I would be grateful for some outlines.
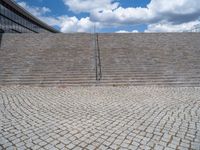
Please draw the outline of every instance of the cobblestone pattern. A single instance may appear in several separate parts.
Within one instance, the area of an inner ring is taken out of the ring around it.
[[[200,88],[173,88],[139,87],[82,87],[60,88],[33,88],[15,86],[11,87],[0,87],[0,149],[42,149],[50,150],[63,149],[103,149],[145,149],[166,150],[177,149],[181,150],[188,149],[200,150]]]

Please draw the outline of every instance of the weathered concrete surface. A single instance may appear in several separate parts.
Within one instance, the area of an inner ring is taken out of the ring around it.
[[[159,150],[168,149],[178,149],[180,150],[189,149],[200,150],[200,88],[181,88],[135,87],[79,87],[57,88],[37,88],[13,86],[11,87],[0,87],[0,149],[46,149],[112,149],[155,149]]]

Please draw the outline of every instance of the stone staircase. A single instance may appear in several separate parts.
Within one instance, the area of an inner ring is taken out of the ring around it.
[[[94,52],[93,44],[92,35],[88,34],[26,34],[19,34],[15,35],[9,34],[5,34],[2,39],[2,43],[0,53],[0,85],[11,85],[15,84],[20,85],[50,86],[61,85],[90,85],[96,83],[95,79]]]
[[[147,33],[149,34],[142,33],[136,34],[103,34],[99,35],[99,43],[101,51],[102,73],[102,78],[101,85],[153,85],[178,86],[199,86],[200,84],[200,34],[192,33]]]
[[[4,34],[2,38],[0,52],[0,85],[20,85],[43,86],[67,86],[71,85],[86,86],[96,85],[105,86],[140,85],[184,86],[200,86],[200,33],[146,33],[124,34],[98,34],[98,42],[100,53],[101,67],[102,77],[100,81],[96,80],[96,54],[94,45],[95,41],[94,35],[82,33],[72,34],[46,34]]]

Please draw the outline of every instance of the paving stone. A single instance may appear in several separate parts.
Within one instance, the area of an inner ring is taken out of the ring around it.
[[[58,148],[54,147],[53,147],[48,150],[60,150]]]
[[[82,148],[77,146],[74,148],[72,149],[74,150],[82,150]]]
[[[166,146],[164,150],[174,150],[174,148],[167,147]]]
[[[113,144],[111,146],[110,144],[110,148],[114,149],[118,149],[119,147],[119,145]]]
[[[60,143],[61,144],[57,144],[56,147],[60,149],[64,148],[66,146],[64,144]]]
[[[158,145],[157,144],[154,148],[154,150],[163,150],[164,148],[164,146]]]
[[[178,145],[179,144],[176,145],[171,143],[167,146],[174,149],[176,149]]]
[[[190,146],[190,144],[182,142],[181,142],[180,146],[182,147],[189,148]]]
[[[0,106],[0,148],[4,149],[16,147],[16,149],[28,149],[30,148],[34,150],[43,149],[49,150],[50,149],[157,149],[161,150],[168,149],[200,149],[200,117],[200,105],[199,98],[200,88],[188,87],[165,87],[161,88],[157,87],[83,87],[56,88],[51,87],[47,88],[15,86],[9,87],[0,87],[0,104],[4,104]]]
[[[36,145],[35,145],[31,147],[33,150],[37,150],[42,146]]]
[[[42,146],[42,147],[46,145],[48,143],[43,141],[37,144],[41,146]]]
[[[66,147],[70,149],[74,148],[75,146],[75,145],[71,143],[72,144],[67,145]]]
[[[7,150],[15,150],[17,148],[14,146],[10,146],[5,149]]]
[[[4,144],[3,143],[4,147],[9,147],[13,145],[11,142],[8,142]]]
[[[55,146],[51,144],[47,144],[47,145],[43,147],[48,150],[49,149],[53,148]]]
[[[26,144],[23,142],[19,142],[21,143],[17,143],[16,146],[19,147],[24,146]]]
[[[102,145],[98,148],[101,150],[108,150],[110,148],[104,145]]]

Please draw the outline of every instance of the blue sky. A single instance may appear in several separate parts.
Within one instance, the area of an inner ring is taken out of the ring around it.
[[[42,20],[47,23],[64,32],[92,32],[95,24],[98,32],[179,32],[186,31],[191,29],[200,23],[200,0],[175,0],[171,1],[167,0],[16,0],[19,4],[34,15]]]

